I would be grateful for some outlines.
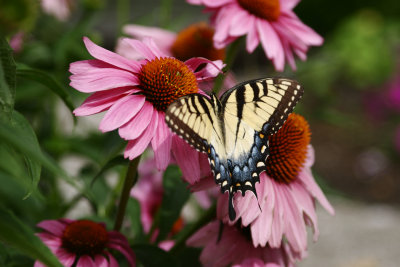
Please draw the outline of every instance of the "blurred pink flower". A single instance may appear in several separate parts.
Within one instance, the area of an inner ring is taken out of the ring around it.
[[[218,49],[214,48],[212,39],[214,34],[214,29],[205,23],[201,22],[190,25],[178,33],[177,33],[159,28],[131,24],[123,27],[123,32],[127,35],[135,39],[142,40],[149,37],[153,39],[156,44],[165,55],[171,56],[183,61],[195,57],[203,57],[213,61],[222,69],[225,56],[225,49]],[[116,49],[116,52],[125,57],[136,60],[141,59],[143,56],[135,51],[127,43],[122,41],[124,38],[119,38]],[[234,86],[237,82],[233,74],[230,72],[226,74],[224,82],[224,89],[228,89]],[[202,88],[211,90],[213,86],[212,82],[201,83]],[[215,72],[215,68],[209,65],[206,70],[211,75]]]
[[[166,107],[176,99],[190,93],[203,93],[198,87],[198,82],[211,80],[220,70],[215,63],[203,58],[192,58],[184,62],[163,54],[151,39],[141,41],[130,39],[124,40],[138,52],[142,54],[143,60],[131,60],[98,46],[85,37],[84,42],[89,52],[95,59],[74,62],[70,64],[71,80],[70,85],[77,90],[86,93],[93,93],[73,112],[77,116],[84,116],[107,111],[98,128],[103,132],[107,132],[118,129],[120,136],[129,142],[123,155],[131,160],[143,153],[147,146],[151,143],[154,153],[157,168],[162,171],[169,163],[172,154],[186,176],[191,180],[195,181],[200,178],[200,172],[198,164],[199,153],[170,131],[164,120]],[[202,64],[210,65],[215,70],[212,75],[203,70],[195,71]]]
[[[62,21],[66,21],[69,18],[71,11],[72,6],[75,4],[75,0],[41,0],[41,5],[44,12],[51,15],[55,16],[58,20]]]
[[[126,238],[118,232],[114,231],[107,231],[104,224],[86,220],[80,220],[76,221],[67,219],[60,219],[56,220],[47,220],[40,222],[37,226],[45,231],[37,234],[42,241],[46,244],[64,266],[74,266],[78,267],[95,266],[108,266],[112,267],[119,266],[115,258],[108,250],[113,249],[122,253],[129,263],[129,266],[136,266],[135,254],[130,247]],[[45,267],[45,265],[36,260],[34,267]]]
[[[255,247],[252,243],[248,228],[243,228],[237,225],[234,226],[223,224],[221,231],[220,221],[213,221],[199,230],[187,240],[187,246],[204,247],[200,256],[200,260],[203,266],[212,267],[234,266],[237,267],[279,267],[277,266],[287,267],[294,266],[295,260],[300,260],[303,256],[292,251],[289,245],[283,242],[279,248],[272,248],[268,246],[260,247]]]
[[[334,214],[334,210],[313,178],[311,168],[314,162],[314,151],[309,144],[310,138],[310,133],[308,124],[302,116],[292,113],[281,129],[274,135],[269,138],[270,155],[267,160],[267,171],[260,174],[260,183],[255,184],[258,197],[258,201],[252,192],[247,191],[244,197],[238,193],[234,196],[234,207],[237,215],[235,221],[230,221],[228,214],[228,195],[220,195],[217,206],[217,217],[226,223],[233,224],[239,221],[244,226],[250,226],[253,245],[264,247],[268,244],[271,248],[278,248],[282,246],[284,236],[293,250],[299,253],[307,250],[307,236],[306,225],[312,227],[315,241],[318,236],[317,218],[315,210],[316,198],[329,213]],[[205,188],[204,184],[210,181],[203,180],[191,188],[197,190]]]
[[[302,23],[292,10],[300,0],[195,0],[187,0],[190,4],[203,5],[206,7],[206,11],[212,13],[211,22],[215,28],[214,45],[217,48],[223,48],[241,36],[247,35],[246,46],[248,52],[252,53],[260,42],[266,54],[267,58],[273,61],[276,71],[284,71],[285,61],[295,70],[296,66],[293,53],[295,53],[300,59],[305,60],[307,51],[309,46],[320,46],[323,42],[323,38],[309,27]]]
[[[12,49],[13,49],[14,53],[19,53],[22,49],[25,33],[21,31],[13,35],[10,39],[9,44]]]
[[[388,92],[387,90],[386,96],[388,104],[388,107],[392,109],[397,112],[400,112],[400,77],[396,77],[389,85]]]

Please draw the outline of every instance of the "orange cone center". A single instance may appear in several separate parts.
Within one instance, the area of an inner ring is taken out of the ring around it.
[[[237,0],[239,4],[242,8],[247,10],[250,13],[260,18],[265,19],[269,21],[276,21],[278,18],[280,14],[280,7],[279,0]]]

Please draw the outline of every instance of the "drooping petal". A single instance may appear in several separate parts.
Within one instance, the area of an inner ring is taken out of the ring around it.
[[[106,91],[95,92],[84,101],[81,106],[80,106],[73,111],[75,116],[85,116],[95,114],[103,111],[107,109],[113,105],[117,101],[126,95],[134,93],[138,91],[137,89],[117,88],[112,90]]]
[[[117,54],[103,48],[93,43],[89,38],[85,37],[84,36],[83,40],[88,51],[95,58],[115,66],[124,69],[137,73],[139,72],[141,67],[139,63],[135,61],[131,60],[129,60]]]
[[[99,91],[107,90],[120,87],[131,86],[136,86],[140,84],[140,81],[138,77],[129,72],[113,68],[99,68],[84,72],[74,74],[70,76],[70,86],[81,92],[89,93]]]
[[[158,112],[158,126],[156,130],[155,135],[151,142],[154,153],[156,164],[158,170],[165,170],[170,161],[172,137],[172,133],[168,127],[165,122],[165,112]]]
[[[55,254],[61,263],[63,263],[64,266],[73,266],[71,265],[75,262],[76,256],[75,254],[69,252],[62,248],[60,248],[53,254]]]
[[[128,122],[132,117],[134,117],[144,104],[145,100],[145,97],[141,95],[129,95],[124,97],[119,100],[109,109],[104,117],[101,122],[99,128],[103,132],[112,131]]]
[[[199,153],[184,141],[178,136],[174,134],[172,137],[172,149],[173,155],[180,168],[182,172],[183,178],[191,184],[192,184],[200,180],[200,176],[199,159]]]
[[[124,33],[133,37],[137,39],[141,40],[146,37],[152,38],[156,44],[167,56],[169,52],[170,48],[175,40],[177,36],[177,34],[173,32],[161,28],[155,27],[150,27],[138,25],[130,24],[123,27],[123,31]]]
[[[53,220],[44,220],[37,224],[37,227],[41,228],[46,231],[56,236],[62,236],[64,229],[65,231],[66,224],[59,221]]]
[[[108,256],[109,262],[109,267],[119,267],[119,265],[117,261],[112,254],[107,251],[104,253]],[[135,267],[136,266],[135,264],[131,264],[131,267]]]
[[[86,255],[81,255],[76,265],[76,267],[96,267],[96,266],[93,260],[90,256]]]
[[[103,255],[98,254],[94,256],[94,265],[100,267],[108,267],[109,265],[108,261],[107,260]]]
[[[151,140],[154,136],[156,129],[158,125],[158,112],[153,112],[152,118],[150,123],[148,127],[146,129],[141,135],[141,136],[134,140],[130,141],[129,141],[124,153],[124,157],[129,159],[132,160],[141,154],[142,154],[149,144]]]
[[[147,102],[144,102],[143,106],[141,109],[130,121],[119,128],[119,135],[126,140],[132,140],[138,138],[148,126],[150,124],[153,113],[153,111],[156,112],[153,107],[151,103]]]
[[[141,54],[146,59],[150,61],[151,60],[155,59],[157,55],[148,47],[148,45],[141,41],[129,38],[123,38],[122,41],[127,43],[134,49]]]
[[[269,22],[260,19],[256,19],[256,24],[260,38],[261,43],[268,58],[272,60],[276,69],[279,71],[283,71],[285,61],[284,60],[284,54],[282,45],[278,35]]]
[[[110,64],[97,59],[91,59],[89,60],[85,60],[74,62],[70,64],[69,72],[73,74],[77,74],[90,71],[94,69],[98,69],[114,67]]]
[[[247,11],[238,8],[236,12],[231,19],[231,25],[229,29],[229,34],[232,36],[241,36],[247,34],[254,26],[255,21],[255,17],[254,16],[250,16]]]
[[[255,21],[257,20],[254,20],[253,27],[250,28],[246,39],[246,50],[250,53],[252,53],[258,45],[260,43],[260,39],[259,34],[256,27],[255,26]]]

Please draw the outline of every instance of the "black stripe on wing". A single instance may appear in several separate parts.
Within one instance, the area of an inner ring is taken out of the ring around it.
[[[204,96],[200,94],[191,94],[186,96],[185,96],[178,99],[171,104],[166,111],[165,120],[170,129],[197,150],[203,152],[207,152],[209,142],[208,138],[211,132],[205,130],[211,128],[214,122],[210,112],[214,112],[212,103]]]

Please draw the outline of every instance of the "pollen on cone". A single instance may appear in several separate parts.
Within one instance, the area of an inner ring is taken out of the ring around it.
[[[198,92],[198,86],[196,77],[192,71],[181,61],[174,58],[166,58],[157,58],[150,61],[142,67],[139,77],[141,83],[140,86],[145,96],[147,101],[151,102],[156,109],[160,111],[165,111],[169,105],[175,100],[185,95]]]
[[[279,0],[238,0],[239,5],[250,13],[258,17],[265,19],[269,21],[276,21],[278,18],[280,14],[280,7]]]
[[[289,183],[294,180],[295,180],[301,168],[305,162],[307,154],[307,147],[310,142],[311,133],[307,121],[300,115],[292,113],[279,131],[275,134],[269,137],[269,144],[270,154],[267,160],[267,174],[278,182],[285,183]]]

